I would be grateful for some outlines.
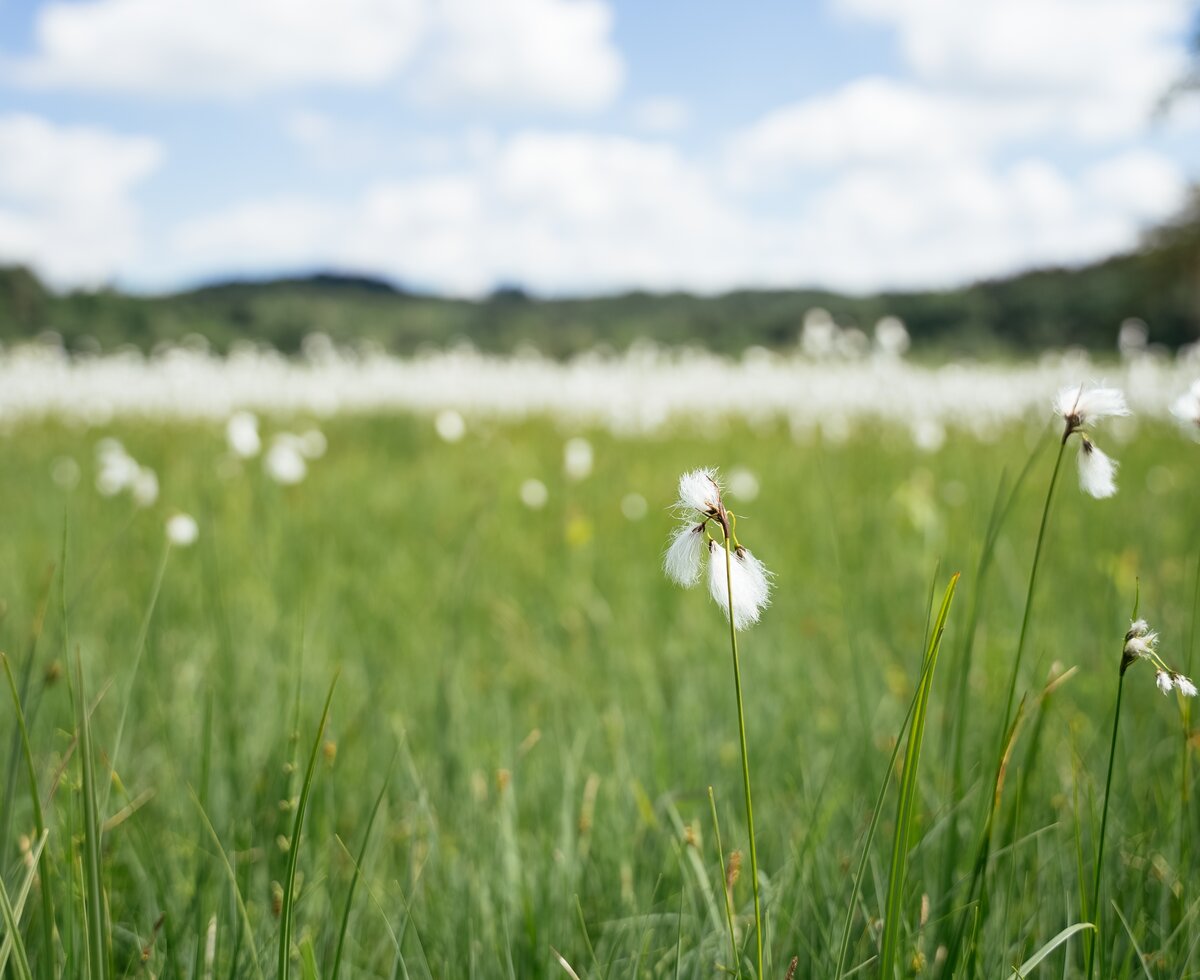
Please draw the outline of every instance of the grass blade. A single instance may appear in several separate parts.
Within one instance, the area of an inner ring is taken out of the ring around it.
[[[390,766],[389,773],[379,791],[372,808],[354,868],[341,919],[337,944],[331,974],[331,980],[338,980],[340,972],[347,928],[357,884],[361,875],[361,868],[370,839],[373,826],[390,782]]]
[[[277,977],[281,980],[286,980],[289,974],[291,934],[295,900],[294,886],[304,818],[317,762],[337,681],[336,673],[328,690],[316,736],[314,740],[298,803],[291,838],[281,911]]]
[[[900,920],[902,909],[913,814],[917,793],[917,779],[930,693],[937,659],[950,608],[960,576],[955,574],[948,585],[932,631],[922,663],[922,675],[906,747],[892,852],[880,962],[880,977],[890,980],[895,974],[900,936]]]
[[[1023,979],[1028,977],[1032,970],[1072,936],[1086,929],[1094,929],[1095,927],[1092,923],[1082,922],[1070,926],[1062,930],[1022,964],[1014,969],[1014,977]]]
[[[3,976],[10,956],[15,956],[13,971],[19,979],[30,977],[27,953],[19,931],[19,926],[27,898],[33,884],[48,835],[44,830],[30,853],[29,868],[18,892],[15,902],[11,901],[0,876],[0,914],[3,918],[6,934],[0,946],[0,976]]]

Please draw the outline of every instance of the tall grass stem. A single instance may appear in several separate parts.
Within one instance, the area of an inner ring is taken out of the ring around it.
[[[743,776],[753,893],[757,947],[757,977],[764,978],[763,932],[760,891],[748,752],[739,657],[734,616],[734,606],[732,592],[732,565],[731,532],[726,528],[724,544],[726,560],[727,598],[731,647],[735,685]]]

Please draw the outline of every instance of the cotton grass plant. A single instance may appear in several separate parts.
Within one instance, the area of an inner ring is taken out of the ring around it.
[[[721,485],[716,469],[705,468],[686,472],[680,478],[675,511],[680,521],[666,550],[663,561],[667,576],[679,585],[690,588],[698,583],[707,564],[706,575],[709,593],[728,619],[739,734],[755,918],[757,978],[764,977],[764,942],[757,851],[737,633],[756,623],[770,600],[771,575],[762,562],[738,541],[735,532],[737,516],[724,505]],[[740,957],[733,967],[740,977]]]

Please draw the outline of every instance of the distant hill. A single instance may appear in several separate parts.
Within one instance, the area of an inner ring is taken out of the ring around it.
[[[0,341],[8,342],[52,330],[72,349],[110,349],[129,343],[144,349],[199,333],[220,351],[240,340],[266,342],[285,352],[296,352],[307,335],[320,331],[341,345],[369,341],[397,354],[466,341],[485,351],[506,352],[528,345],[559,358],[601,345],[620,350],[642,337],[667,346],[699,345],[720,352],[738,352],[753,344],[781,350],[794,346],[804,314],[815,306],[828,310],[839,324],[870,329],[882,315],[896,315],[905,321],[917,351],[977,354],[1024,353],[1067,344],[1112,351],[1121,321],[1133,316],[1149,324],[1151,341],[1173,348],[1200,339],[1200,203],[1195,202],[1179,220],[1147,237],[1143,249],[1078,268],[1043,269],[944,291],[894,292],[857,296],[813,289],[736,291],[713,297],[639,292],[583,299],[541,299],[508,285],[479,302],[416,294],[377,278],[326,272],[270,280],[217,283],[166,296],[136,296],[108,290],[53,293],[24,267],[0,267]]]

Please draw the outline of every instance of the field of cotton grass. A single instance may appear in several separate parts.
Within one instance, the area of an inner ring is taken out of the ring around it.
[[[1101,367],[1067,354],[1034,365],[922,367],[884,349],[852,359],[750,355],[738,363],[650,352],[564,364],[447,353],[412,362],[330,352],[298,364],[247,351],[224,363],[200,351],[74,360],[41,344],[0,359],[2,648],[6,674],[0,716],[0,974],[16,977],[1084,977],[1179,977],[1200,974],[1200,822],[1191,716],[1200,593],[1200,391],[1195,363],[1146,353]]]

